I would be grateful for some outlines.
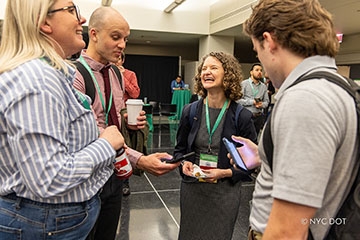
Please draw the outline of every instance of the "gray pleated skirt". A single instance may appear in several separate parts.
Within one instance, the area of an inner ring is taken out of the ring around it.
[[[180,223],[179,240],[231,240],[240,207],[241,182],[239,182],[234,185],[228,180],[223,181],[219,181],[215,184],[194,182],[193,183],[183,182],[181,184],[180,199],[180,208],[181,214]]]

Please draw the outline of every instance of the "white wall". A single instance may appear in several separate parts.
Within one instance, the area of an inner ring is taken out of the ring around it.
[[[185,64],[184,65],[184,78],[186,83],[189,84],[191,92],[192,94],[194,91],[194,84],[193,79],[196,73],[199,62],[197,61],[192,61],[194,62],[189,62]]]
[[[256,4],[259,0],[222,0],[213,4],[210,9],[210,32],[211,34],[242,24],[250,15],[252,11],[251,6]]]
[[[182,58],[182,62],[189,60],[197,60],[198,58],[198,48],[195,49],[190,47],[185,46],[177,47],[170,47],[172,48],[167,47],[150,45],[143,45],[133,44],[129,42],[126,47],[125,52],[127,54],[146,55],[167,56],[181,56]]]
[[[234,54],[234,37],[220,36],[210,35],[212,36],[209,36],[201,37],[199,41],[199,59],[206,54],[212,51],[223,51],[232,54]]]

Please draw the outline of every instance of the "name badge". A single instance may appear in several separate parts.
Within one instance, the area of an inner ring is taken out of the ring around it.
[[[213,169],[217,168],[218,161],[218,157],[217,154],[213,153],[200,153],[200,159],[199,166],[202,170],[206,170]],[[206,181],[202,178],[199,178],[200,183],[201,182],[205,182]],[[216,183],[217,181],[213,182]]]

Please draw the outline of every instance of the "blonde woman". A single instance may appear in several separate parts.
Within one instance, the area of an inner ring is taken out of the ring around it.
[[[116,151],[124,145],[123,137],[113,125],[99,135],[95,120],[86,97],[75,91],[72,85],[75,69],[66,63],[65,59],[81,50],[85,45],[82,36],[82,24],[86,21],[80,14],[79,9],[71,0],[8,0],[5,13],[0,53],[0,194],[0,239],[85,239],[94,224],[100,209],[98,192],[113,172],[112,164]]]

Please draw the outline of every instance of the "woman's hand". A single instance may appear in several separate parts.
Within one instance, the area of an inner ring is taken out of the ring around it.
[[[207,178],[202,178],[207,182],[212,183],[218,181],[216,180],[223,178],[230,177],[232,176],[232,172],[231,169],[224,169],[214,168],[216,169],[201,170],[205,173],[206,177]]]
[[[106,127],[102,133],[100,134],[99,138],[103,138],[109,142],[111,144],[115,151],[119,149],[125,145],[125,142],[123,136],[115,125],[111,125],[111,126]]]
[[[183,161],[182,164],[182,170],[185,175],[193,177],[193,172],[194,170],[193,163],[189,161]]]

